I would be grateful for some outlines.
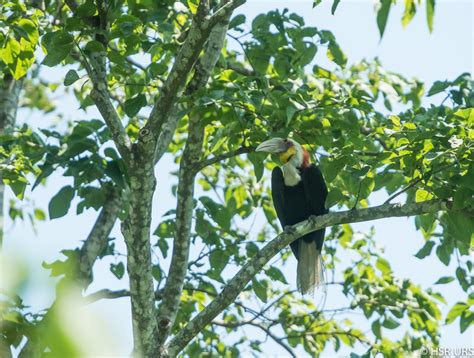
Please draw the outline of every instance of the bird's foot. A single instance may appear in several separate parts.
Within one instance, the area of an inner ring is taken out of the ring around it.
[[[297,231],[292,227],[294,226],[288,225],[286,226],[285,226],[283,230],[285,234],[290,235],[294,234]]]

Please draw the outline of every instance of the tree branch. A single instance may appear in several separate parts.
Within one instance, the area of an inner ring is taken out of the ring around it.
[[[10,132],[13,128],[15,124],[20,92],[23,86],[24,79],[16,80],[10,75],[4,75],[0,85],[0,133]]]
[[[116,188],[114,191],[110,192],[102,209],[95,223],[93,228],[82,246],[80,252],[76,276],[79,282],[81,282],[82,286],[86,287],[90,284],[92,276],[92,268],[98,256],[104,249],[106,245],[111,231],[123,206],[123,197],[121,191]]]
[[[119,152],[128,165],[130,158],[131,144],[130,139],[126,133],[121,121],[120,117],[112,103],[110,94],[108,90],[107,71],[106,61],[107,55],[105,48],[107,48],[107,40],[104,35],[108,29],[107,13],[104,2],[98,2],[98,10],[99,16],[87,17],[82,17],[86,23],[87,23],[97,31],[95,38],[103,44],[104,50],[91,52],[87,57],[78,46],[79,50],[85,59],[81,61],[85,68],[94,87],[89,95],[98,109],[110,130],[112,138]],[[78,5],[74,0],[64,0],[75,16]]]
[[[8,133],[14,128],[20,93],[23,86],[24,79],[16,80],[10,75],[4,75],[3,79],[0,84],[0,135],[3,134]],[[3,242],[3,231],[4,193],[5,185],[3,184],[1,172],[0,173],[0,249],[2,248]]]
[[[198,115],[192,115],[189,121],[189,132],[180,165],[175,230],[172,258],[167,281],[164,288],[162,304],[160,306],[157,320],[158,324],[157,340],[160,345],[164,344],[174,322],[177,313],[188,265],[189,255],[190,235],[194,205],[194,183],[197,172],[194,164],[200,159],[204,138],[204,127]],[[195,74],[187,89],[187,93],[193,93],[199,88],[203,87],[208,80],[223,47],[229,21],[223,21],[214,27],[210,35],[204,56],[200,60],[196,67]]]
[[[231,304],[252,278],[281,250],[295,240],[308,233],[324,228],[340,224],[362,222],[391,217],[402,217],[434,212],[449,210],[451,206],[449,202],[437,200],[401,205],[402,204],[387,204],[365,209],[353,210],[331,213],[306,220],[291,227],[292,232],[283,233],[272,240],[240,269],[238,273],[232,278],[218,296],[202,311],[189,322],[167,345],[167,351],[170,356],[175,356],[206,326],[218,315]]]
[[[92,68],[88,68],[89,76],[94,86],[90,94],[90,95],[110,130],[111,135],[118,150],[128,165],[130,158],[131,144],[130,139],[126,133],[119,116],[112,102],[108,89],[108,85],[106,75],[105,52],[92,52],[89,57]]]
[[[226,0],[222,6],[218,9],[216,10],[211,19],[211,26],[223,20],[224,19],[229,17],[236,8],[244,4],[245,4],[246,0]]]
[[[227,69],[230,69],[239,74],[245,76],[255,76],[257,75],[253,69],[249,69],[245,67],[230,63],[227,64]]]
[[[93,85],[90,96],[110,130],[112,139],[125,162],[128,163],[130,156],[131,144],[130,139],[126,133],[116,109],[111,100],[111,95],[108,90],[106,59],[107,55],[106,51],[93,52],[86,55],[77,43],[77,49],[70,54],[83,65]],[[108,25],[104,18],[106,11],[100,7],[99,12],[102,16],[82,17],[84,21],[96,30],[99,30],[95,37],[107,48],[107,41],[103,34],[107,32]],[[65,0],[66,3],[76,17],[75,12],[78,6],[74,0]]]
[[[142,147],[134,146],[133,159],[130,163],[129,173],[130,191],[128,197],[128,214],[122,223],[121,229],[127,248],[127,270],[130,284],[134,346],[134,355],[146,357],[152,356],[157,347],[155,339],[156,327],[154,288],[152,272],[151,247],[150,238],[151,234],[150,229],[152,214],[152,200],[156,185],[153,157],[147,152],[141,151]]]
[[[201,2],[198,8],[197,14],[193,20],[186,39],[163,86],[160,97],[153,108],[148,121],[140,132],[140,139],[144,142],[149,141],[150,136],[155,139],[152,143],[163,140],[160,136],[164,126],[175,127],[176,123],[170,123],[170,117],[173,112],[177,100],[183,91],[187,77],[198,58],[200,53],[212,30],[217,24],[227,23],[234,9],[244,3],[246,0],[226,1],[227,2],[211,16],[208,13],[207,6],[202,5],[206,2]],[[169,134],[167,140],[171,140]],[[172,131],[167,130],[168,133]]]
[[[147,122],[140,132],[140,138],[143,144],[150,142],[155,146],[163,126],[168,120],[173,112],[177,99],[182,93],[188,77],[203,48],[204,44],[208,38],[212,29],[209,20],[209,16],[205,11],[204,2],[201,2],[196,15],[193,20],[188,35],[175,60],[172,68],[161,90],[160,96],[156,102],[151,112]],[[154,138],[156,140],[149,140]]]
[[[121,290],[113,291],[109,289],[103,289],[88,295],[83,298],[86,304],[90,304],[98,301],[102,299],[113,299],[126,297],[130,297],[130,291],[125,289]],[[161,300],[162,298],[162,291],[155,291],[155,299],[157,300]]]

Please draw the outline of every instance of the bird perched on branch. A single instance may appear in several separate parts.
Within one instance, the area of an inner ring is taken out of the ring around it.
[[[292,139],[272,138],[262,143],[257,147],[256,151],[272,153],[278,155],[282,163],[282,167],[275,167],[272,172],[271,188],[274,207],[283,229],[307,219],[313,215],[318,216],[329,212],[325,207],[325,202],[327,195],[327,188],[322,173],[316,165],[310,163],[309,153],[298,143]],[[325,228],[303,236],[290,244],[291,249],[298,261],[297,274],[297,280],[298,290],[303,294],[312,294],[316,286],[323,284],[323,268],[321,258],[321,252],[324,240]]]

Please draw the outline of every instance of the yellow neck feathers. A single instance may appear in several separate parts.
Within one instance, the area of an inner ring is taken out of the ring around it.
[[[282,163],[284,164],[288,162],[296,153],[296,149],[294,146],[290,146],[287,151],[280,154],[279,157]]]

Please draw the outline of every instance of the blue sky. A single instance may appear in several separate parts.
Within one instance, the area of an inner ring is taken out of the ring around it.
[[[332,31],[348,58],[350,64],[365,58],[369,59],[378,57],[386,69],[409,77],[414,76],[426,83],[427,88],[436,80],[452,79],[463,72],[473,72],[473,34],[474,6],[471,1],[437,1],[433,34],[428,32],[423,8],[410,25],[403,29],[400,22],[402,7],[398,5],[390,15],[384,38],[380,42],[372,1],[342,1],[334,17],[330,13],[331,1],[326,1],[313,10],[310,0],[298,1],[281,1],[251,0],[236,13],[246,14],[248,21],[259,13],[284,7],[304,17],[307,24]],[[20,223],[14,225],[6,218],[5,256],[26,262],[31,271],[29,279],[21,288],[27,303],[35,310],[46,308],[54,297],[54,280],[50,279],[46,270],[40,268],[43,261],[50,262],[56,260],[61,249],[77,247],[86,236],[97,214],[91,210],[78,217],[72,212],[66,217],[37,225],[36,233],[29,227]],[[367,231],[374,225],[376,232],[375,238],[379,245],[385,248],[385,254],[397,276],[409,278],[426,288],[442,276],[454,274],[455,266],[446,267],[435,258],[419,260],[413,256],[423,244],[423,237],[414,229],[413,219],[397,218],[353,225],[356,230]],[[103,347],[99,349],[101,353],[129,353],[132,346],[130,311],[128,298],[98,303],[86,309],[98,319],[103,318],[103,326],[110,330],[109,334],[115,342],[113,347]],[[169,190],[175,179],[168,174],[175,167],[170,157],[165,157],[156,168],[159,194],[154,199],[154,227],[159,221],[161,215],[175,205]],[[105,287],[118,289],[127,287],[125,281],[118,281],[109,273],[109,263],[122,258],[118,257],[100,261],[95,266],[95,281],[87,292],[92,292]],[[50,198],[63,186],[70,183],[59,175],[53,175],[46,185],[26,194],[45,210]],[[474,332],[472,328],[461,336],[457,323],[443,329],[442,347],[466,347],[474,341]],[[69,96],[57,104],[73,120],[86,118]],[[438,287],[451,305],[464,297],[462,291],[453,284]],[[27,121],[36,125],[44,125],[45,120],[33,112],[19,111],[19,122]],[[45,69],[43,75],[48,78],[61,80],[65,73],[54,69]],[[293,261],[284,269],[290,285],[294,285],[295,265]],[[268,343],[266,347],[268,357],[283,353],[280,347]],[[381,204],[387,196],[382,193],[377,193],[371,197],[371,205]],[[320,64],[329,65],[321,51],[317,59]],[[112,236],[121,237],[117,224]],[[336,306],[339,302],[338,297],[327,300]],[[124,253],[125,249],[120,238],[117,245]],[[355,322],[364,322],[363,318],[351,317]],[[98,117],[97,113],[91,112],[87,117]],[[235,43],[229,38],[229,46],[236,47]],[[8,199],[13,196],[8,192]],[[327,355],[334,353],[328,350]],[[439,97],[432,100],[439,101]]]

